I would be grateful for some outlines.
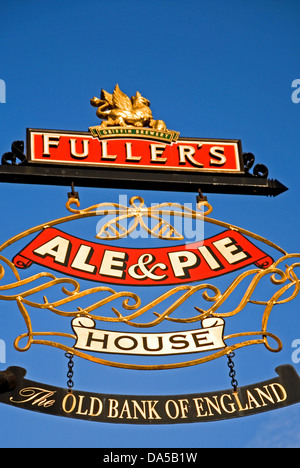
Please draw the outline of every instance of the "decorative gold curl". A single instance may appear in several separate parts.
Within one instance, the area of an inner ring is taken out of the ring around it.
[[[31,344],[36,344],[49,346],[61,349],[89,361],[111,367],[136,370],[163,370],[189,367],[211,361],[226,355],[232,351],[255,344],[265,344],[266,338],[268,336],[273,338],[278,344],[277,349],[273,348],[269,349],[274,352],[282,350],[282,344],[278,337],[268,332],[265,333],[261,339],[249,340],[229,346],[208,356],[184,362],[152,365],[128,364],[127,363],[115,362],[99,358],[87,354],[74,348],[72,348],[63,344],[50,341],[33,339],[33,336],[45,336],[49,335],[62,336],[71,338],[75,338],[75,335],[51,332],[41,333],[43,332],[32,333],[31,340]],[[262,335],[262,332],[250,332],[246,333],[231,335],[223,338],[226,339],[241,336]],[[18,337],[15,342],[15,347],[18,346],[20,340],[28,336],[28,332]],[[25,350],[21,348],[20,351]]]
[[[285,272],[279,268],[279,264],[294,257],[300,258],[299,254],[290,254],[283,257],[266,270],[253,269],[239,275],[223,294],[214,286],[207,284],[203,284],[195,286],[183,285],[173,288],[149,303],[141,307],[141,300],[136,294],[125,292],[116,293],[112,288],[102,287],[93,288],[81,291],[78,282],[66,278],[54,279],[53,275],[36,275],[20,282],[24,285],[43,277],[49,281],[41,286],[31,288],[19,295],[15,294],[8,296],[1,294],[0,299],[15,300],[24,319],[28,331],[15,339],[15,348],[19,351],[27,351],[33,343],[56,347],[70,352],[91,361],[115,367],[138,369],[168,369],[195,365],[215,359],[235,349],[255,344],[264,344],[267,350],[278,353],[282,348],[281,340],[275,335],[267,331],[268,320],[273,307],[277,304],[286,303],[294,298],[299,292],[299,280],[294,270],[300,263],[296,263],[286,267]],[[236,333],[225,336],[224,341],[252,335],[252,339],[233,344],[227,344],[226,348],[207,356],[183,363],[151,365],[136,365],[112,362],[88,355],[64,344],[35,338],[39,336],[54,336],[75,339],[73,334],[53,332],[33,332],[30,318],[25,305],[42,309],[46,309],[58,315],[73,317],[80,315],[86,315],[98,321],[125,323],[133,327],[148,328],[159,324],[164,320],[180,323],[198,322],[208,317],[230,317],[242,311],[248,303],[265,306],[262,321],[262,331]],[[195,307],[199,314],[189,317],[179,318],[172,315],[184,302],[196,293],[202,291],[202,299],[208,302],[213,302],[212,306],[206,310]],[[67,297],[50,303],[44,295],[44,303],[38,303],[28,299],[30,295],[54,286],[65,281],[72,284],[74,291],[69,291],[63,286],[62,291]],[[219,312],[220,308],[240,283],[252,274],[253,277],[237,307],[226,312]],[[269,301],[253,300],[252,296],[259,282],[268,275],[273,284],[282,287],[272,295]],[[60,307],[81,298],[95,294],[105,291],[109,296],[95,302],[84,309],[77,308],[77,311],[65,312]],[[125,316],[115,307],[110,308],[116,316],[111,317],[92,314],[90,313],[117,299],[126,296],[122,304],[124,310],[134,311]],[[154,311],[155,319],[147,323],[133,321],[139,317],[178,293],[182,294],[160,314]],[[282,299],[282,295],[293,287],[293,291],[289,297]],[[5,290],[16,287],[16,283],[0,287]],[[276,347],[269,345],[269,337],[275,341]],[[26,344],[21,347],[20,340],[27,338]],[[133,305],[128,302],[133,299]]]
[[[206,201],[199,202],[197,206],[199,211],[195,211],[178,203],[174,203],[166,202],[147,208],[144,203],[144,199],[139,196],[133,196],[129,202],[129,207],[115,203],[103,203],[81,210],[77,210],[70,207],[74,203],[79,208],[80,204],[79,200],[75,198],[70,198],[66,205],[68,211],[80,216],[91,216],[95,215],[100,216],[114,215],[115,217],[104,224],[96,236],[97,239],[113,240],[128,237],[139,225],[150,235],[157,238],[169,240],[181,240],[185,237],[177,231],[164,217],[184,217],[202,220],[206,216],[212,212],[212,206]],[[126,228],[120,223],[125,220],[129,220],[133,220],[130,227]],[[151,220],[156,223],[154,227],[150,228],[144,219]]]

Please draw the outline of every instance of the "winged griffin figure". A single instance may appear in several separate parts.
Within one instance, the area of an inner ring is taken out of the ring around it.
[[[164,121],[160,120],[154,120],[150,108],[150,101],[142,96],[140,92],[137,91],[135,95],[130,99],[126,94],[122,92],[117,84],[115,87],[113,94],[111,94],[102,89],[101,92],[101,99],[94,97],[90,100],[91,105],[98,108],[95,114],[103,121],[100,126],[102,128],[113,126],[121,126],[150,127],[161,131],[166,130],[166,125]]]

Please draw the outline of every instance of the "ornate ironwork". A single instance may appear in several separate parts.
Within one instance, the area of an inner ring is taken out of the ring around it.
[[[253,166],[253,176],[256,177],[267,178],[269,173],[268,169],[265,165],[261,164],[256,164],[254,167],[255,157],[252,153],[243,153],[244,169],[246,173],[247,174],[252,175],[248,173]]]
[[[282,256],[266,269],[255,268],[243,272],[223,291],[211,284],[205,283],[194,286],[190,285],[179,285],[162,294],[147,304],[142,305],[142,301],[138,294],[127,291],[116,292],[110,287],[99,286],[81,290],[80,283],[73,278],[57,277],[53,273],[42,272],[21,280],[15,265],[1,253],[0,258],[3,264],[0,269],[1,279],[12,274],[15,279],[0,287],[0,300],[15,301],[24,319],[27,331],[16,338],[14,347],[20,351],[27,351],[33,343],[55,347],[91,361],[110,366],[143,370],[152,369],[169,369],[195,365],[218,358],[242,347],[262,343],[268,351],[277,352],[283,348],[280,338],[267,330],[270,315],[275,305],[287,303],[296,297],[299,291],[299,280],[294,269],[300,266],[300,254],[288,254],[285,250],[268,240],[247,230],[209,217],[212,207],[205,201],[198,204],[199,211],[181,211],[181,215],[196,217],[206,222],[237,231],[271,246]],[[207,356],[183,362],[149,365],[130,364],[110,361],[90,355],[64,343],[65,339],[76,339],[75,334],[59,332],[37,332],[33,330],[29,310],[30,308],[43,310],[65,318],[87,317],[95,321],[117,323],[137,328],[152,328],[165,320],[175,323],[198,323],[208,318],[218,318],[227,319],[243,311],[248,304],[263,306],[261,329],[256,331],[234,333],[224,336],[226,347]],[[121,209],[120,205],[103,203],[85,209],[75,209],[70,206],[75,203],[80,208],[79,200],[70,198],[66,205],[71,215],[29,229],[13,237],[0,246],[0,251],[31,234],[35,233],[46,227],[57,225],[64,222],[92,216],[106,216],[110,208],[114,210]],[[267,277],[277,289],[270,299],[254,299],[253,294],[259,284]],[[229,302],[236,288],[245,289],[238,305],[232,310],[222,312],[221,307],[227,300]],[[196,313],[183,317],[174,315],[189,298],[193,298]],[[62,284],[61,297],[53,302],[44,293],[53,289]],[[146,321],[139,320],[149,311],[153,311],[154,320]],[[161,217],[169,204],[160,204]],[[63,340],[61,342],[46,340],[45,336]],[[117,301],[123,298],[122,309],[117,305]],[[44,294],[41,300],[36,298],[38,293]],[[109,310],[107,306],[114,301],[115,305]],[[137,211],[135,207],[131,214],[137,217]],[[164,308],[162,312],[157,312],[157,306]],[[72,304],[75,309],[66,311]],[[274,340],[275,345],[270,344],[270,339]],[[155,211],[147,213],[155,216]],[[292,261],[292,265],[287,265],[287,261]],[[141,201],[141,197],[133,197]],[[25,338],[26,342],[20,346]],[[235,342],[238,337],[241,341]],[[98,315],[96,311],[103,312]],[[202,306],[199,301],[204,301]]]
[[[72,183],[79,187],[94,187],[131,189],[134,184],[136,190],[152,189],[150,190],[197,192],[201,186],[202,192],[209,193],[238,194],[246,194],[268,196],[276,196],[289,189],[276,179],[268,179],[268,168],[260,163],[254,166],[255,158],[252,153],[243,153],[245,174],[240,175],[199,173],[183,173],[178,172],[175,177],[170,178],[164,171],[139,171],[128,168],[124,171],[101,168],[78,167],[74,162],[74,167],[39,164],[30,164],[24,152],[24,141],[16,141],[12,143],[11,151],[3,154],[0,169],[0,182],[28,184],[70,186]],[[249,173],[253,166],[253,174]]]
[[[11,152],[8,152],[3,154],[1,164],[4,165],[8,165],[17,166],[22,165],[27,163],[27,159],[24,153],[24,142],[22,141],[14,141],[11,146]]]

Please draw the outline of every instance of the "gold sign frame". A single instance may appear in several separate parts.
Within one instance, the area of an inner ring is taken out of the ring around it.
[[[196,211],[176,203],[163,203],[150,208],[144,207],[144,200],[140,197],[132,197],[129,207],[115,203],[101,203],[81,210],[79,200],[71,197],[65,205],[70,215],[27,229],[3,243],[0,247],[0,259],[14,275],[15,281],[0,286],[0,300],[16,302],[25,322],[27,331],[16,338],[14,344],[16,351],[28,351],[33,343],[58,348],[95,363],[126,369],[151,370],[173,369],[196,365],[216,359],[240,348],[256,344],[263,344],[268,351],[279,352],[283,348],[280,338],[267,330],[269,317],[275,305],[287,303],[296,297],[299,291],[299,280],[294,269],[300,266],[300,254],[290,254],[272,242],[245,229],[209,217],[213,207],[206,201],[199,202]],[[25,238],[44,229],[74,220],[96,216],[104,217],[108,215],[116,216],[102,227],[98,234],[98,238],[109,240],[127,237],[139,225],[151,235],[159,239],[176,240],[181,239],[180,235],[165,217],[178,216],[201,220],[242,234],[265,244],[279,252],[281,257],[266,269],[254,268],[240,273],[223,293],[216,286],[206,283],[195,285],[180,285],[172,288],[147,304],[141,306],[142,301],[138,294],[126,291],[117,292],[110,287],[98,286],[82,290],[78,281],[72,278],[58,278],[53,273],[44,272],[22,279],[14,264],[1,253],[8,247]],[[95,321],[118,323],[122,323],[135,328],[152,328],[165,320],[175,323],[189,324],[202,321],[208,318],[223,319],[236,315],[244,309],[248,303],[264,306],[264,310],[260,330],[230,334],[222,337],[227,346],[207,356],[185,361],[151,365],[116,362],[93,356],[74,347],[46,339],[45,337],[69,338],[75,340],[77,335],[70,333],[33,331],[30,315],[27,308],[31,307],[49,311],[55,314],[72,319],[79,317],[87,317]],[[206,303],[212,304],[206,310],[195,306],[196,313],[184,318],[175,317],[174,313],[183,303],[199,291]],[[218,310],[246,278],[250,281],[238,306],[228,312],[223,313]],[[269,300],[253,300],[252,296],[259,283],[269,275],[272,284],[279,288]],[[63,298],[50,303],[45,295],[42,302],[36,302],[30,298],[36,293],[41,293],[57,285],[62,285]],[[155,318],[147,323],[135,320],[168,299],[174,299],[173,303],[165,308],[164,312],[159,314],[153,310]],[[98,298],[95,302],[85,308],[78,307],[70,312],[63,311],[61,307],[88,296]],[[116,307],[111,307],[114,317],[95,315],[94,311],[123,297],[122,312]],[[128,230],[122,226],[121,221],[129,218],[134,221]],[[150,230],[143,217],[154,219],[156,225]],[[0,281],[6,275],[5,266],[0,266]],[[246,337],[249,338],[237,343],[226,344],[228,341]],[[13,290],[24,287],[25,291],[20,293]],[[106,297],[98,299],[100,293],[105,293]],[[291,260],[295,261],[289,266],[284,264]],[[275,345],[270,345],[270,339],[274,339]],[[42,285],[35,285],[40,280],[44,281]],[[28,339],[24,345],[19,342]],[[290,292],[289,297],[281,297]]]

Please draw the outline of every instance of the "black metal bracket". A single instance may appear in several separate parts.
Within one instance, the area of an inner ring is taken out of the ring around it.
[[[268,176],[268,169],[265,165],[261,164],[256,164],[254,167],[255,157],[252,153],[243,153],[242,157],[243,155],[244,169],[246,174],[249,174],[250,169],[253,167],[253,176],[267,178]]]
[[[68,193],[68,197],[69,199],[71,198],[75,198],[79,200],[79,194],[80,193],[76,192],[75,193],[74,182],[71,182],[71,192]]]
[[[22,141],[16,141],[12,143],[11,148],[11,152],[4,153],[2,157],[1,164],[4,165],[10,165],[15,166],[20,165],[27,164],[27,159],[25,154],[24,153],[24,142]]]
[[[199,195],[196,198],[197,203],[205,201],[207,201],[207,196],[204,196],[200,187],[198,190]]]
[[[8,369],[4,371],[0,371],[0,393],[4,393],[12,390],[16,387],[17,381],[15,374],[8,367]]]
[[[64,186],[81,187],[127,189],[191,192],[198,192],[200,186],[204,193],[276,196],[289,189],[277,180],[268,179],[268,169],[263,164],[254,164],[255,158],[252,153],[243,153],[244,169],[243,174],[190,172],[180,171],[171,173],[161,170],[146,170],[114,168],[115,169],[61,165],[39,164],[28,162],[24,152],[24,142],[17,141],[12,144],[12,150],[2,156],[2,165],[0,165],[0,182],[27,184]],[[73,197],[75,192],[73,187],[71,194]],[[248,171],[253,168],[253,175]]]

